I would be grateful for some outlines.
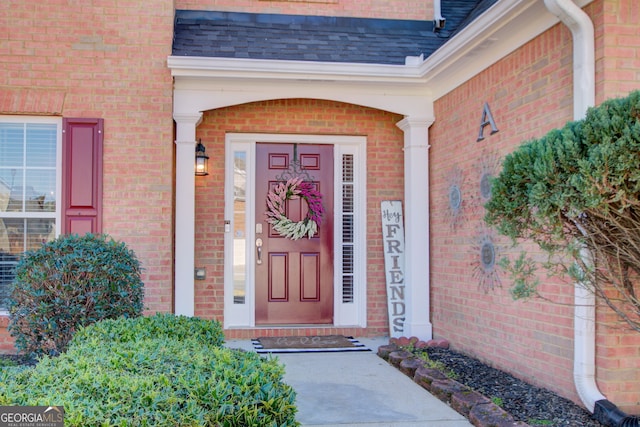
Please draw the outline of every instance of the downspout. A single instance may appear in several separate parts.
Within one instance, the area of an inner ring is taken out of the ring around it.
[[[595,295],[579,282],[574,285],[574,383],[579,396],[586,408],[593,413],[595,418],[603,424],[614,427],[629,427],[640,426],[638,418],[624,414],[600,392],[596,383],[595,374]],[[587,109],[595,105],[595,46],[593,25],[588,15],[571,0],[544,0],[546,8],[561,20],[571,31],[573,39],[573,49],[574,79],[573,84],[574,106],[574,120],[579,120],[585,117]]]
[[[433,4],[434,12],[434,21],[433,19],[434,27],[433,25],[434,32],[444,29],[446,21],[446,20],[441,14],[441,0],[434,0]]]

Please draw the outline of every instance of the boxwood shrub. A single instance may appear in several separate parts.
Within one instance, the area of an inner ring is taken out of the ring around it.
[[[66,352],[55,358],[44,356],[34,368],[0,368],[0,405],[62,405],[65,409],[65,426],[152,426],[156,427],[209,426],[223,427],[244,426],[299,426],[295,419],[295,391],[283,382],[284,368],[274,359],[264,359],[255,353],[221,347],[220,335],[214,330],[221,329],[219,323],[193,318],[175,318],[170,315],[159,315],[151,318],[127,319],[100,322],[80,331],[70,343]]]
[[[140,264],[134,252],[122,242],[118,242],[105,235],[86,234],[82,236],[74,235],[64,235],[44,244],[40,248],[26,252],[16,266],[15,277],[9,299],[10,322],[8,329],[15,338],[15,345],[22,352],[35,355],[57,355],[63,351],[78,328],[101,320],[123,316],[134,317],[142,315],[144,293]]]
[[[195,317],[177,316],[170,314],[157,313],[156,315],[132,318],[106,319],[96,324],[81,328],[74,336],[72,342],[77,345],[87,342],[91,342],[95,345],[100,345],[100,343],[141,341],[147,339],[157,339],[164,340],[173,339],[180,340],[188,337],[196,340],[207,346],[222,346],[224,342],[224,335],[220,323]]]

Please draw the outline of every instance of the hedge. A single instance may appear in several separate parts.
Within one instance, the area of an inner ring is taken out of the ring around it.
[[[294,389],[282,382],[284,368],[274,359],[264,359],[255,353],[221,347],[215,328],[220,328],[219,323],[192,318],[175,318],[167,314],[149,318],[127,319],[103,321],[79,331],[66,352],[55,358],[44,356],[34,368],[0,368],[0,382],[4,385],[0,393],[0,405],[60,405],[65,407],[65,426],[151,426],[155,427],[198,426],[297,426]]]

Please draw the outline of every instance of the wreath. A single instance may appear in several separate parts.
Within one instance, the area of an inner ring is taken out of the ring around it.
[[[268,223],[272,224],[274,229],[282,236],[297,240],[305,236],[309,238],[313,237],[316,233],[324,211],[321,194],[316,190],[311,182],[305,181],[301,178],[292,178],[285,182],[281,182],[267,194],[267,203],[268,209],[266,213]],[[302,198],[308,203],[308,212],[305,218],[301,221],[295,222],[287,217],[285,213],[286,201],[292,200]]]

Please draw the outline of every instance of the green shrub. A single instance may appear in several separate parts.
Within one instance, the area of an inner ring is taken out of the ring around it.
[[[178,340],[189,338],[199,341],[204,345],[213,346],[221,346],[225,343],[222,327],[218,321],[212,321],[194,317],[178,316],[167,314],[158,313],[154,315],[131,318],[108,319],[82,328],[77,331],[72,340],[74,344],[81,345],[86,342],[93,342],[97,345],[109,342],[133,342],[150,339],[168,340],[166,339]]]
[[[10,316],[9,331],[15,338],[15,345],[22,352],[37,355],[56,355],[63,351],[77,328],[100,320],[122,316],[133,317],[142,314],[144,293],[140,265],[135,255],[124,243],[115,241],[104,235],[87,234],[83,236],[65,235],[42,245],[39,249],[26,252],[16,266],[13,288],[9,300],[9,310]]]
[[[538,267],[544,268],[548,274],[570,279],[568,283],[580,282],[608,305],[626,325],[640,332],[640,301],[637,296],[640,291],[640,155],[640,91],[633,91],[625,98],[609,99],[598,106],[589,109],[584,119],[567,123],[562,129],[553,130],[542,137],[527,142],[505,158],[500,175],[492,181],[491,199],[486,204],[486,222],[516,242],[529,241],[536,243],[546,256],[542,260],[523,254],[513,261],[508,259],[500,264],[510,272],[514,281],[512,292],[515,297],[537,296]]]
[[[214,330],[220,328],[219,323],[192,318],[172,319],[170,315],[153,316],[152,322],[134,322],[134,334],[126,334],[127,327],[133,323],[126,319],[100,322],[81,331],[70,343],[67,351],[57,358],[43,357],[35,367],[20,371],[9,368],[0,371],[0,405],[60,405],[65,407],[65,426],[75,427],[98,426],[151,426],[155,427],[214,426],[234,427],[297,426],[295,419],[295,391],[283,382],[284,368],[274,359],[264,359],[255,353],[225,348],[208,341],[210,336],[217,336]],[[172,330],[177,322],[181,331],[194,331],[192,335],[177,336]],[[143,331],[146,325],[151,325],[150,331]],[[121,337],[117,331],[126,333]]]

